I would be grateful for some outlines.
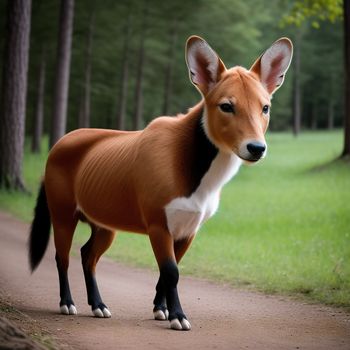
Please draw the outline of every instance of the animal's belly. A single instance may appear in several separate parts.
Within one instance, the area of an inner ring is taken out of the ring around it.
[[[184,239],[197,233],[202,223],[203,223],[214,214],[218,207],[219,201],[219,193],[214,193],[208,198],[201,200],[195,196],[192,196],[188,198],[184,197],[177,198],[173,200],[165,207],[168,229],[174,238],[174,240],[179,240]]]
[[[86,203],[80,204],[79,202],[78,206],[78,210],[82,212],[87,219],[98,226],[101,227],[112,230],[119,230],[140,233],[146,233],[146,229],[144,224],[138,211],[133,206],[125,207],[117,203],[113,208],[109,208],[102,203],[94,205],[90,203]]]
[[[113,229],[128,230],[139,232],[144,229],[140,214],[134,198],[131,193],[119,193],[122,191],[115,190],[122,186],[114,186],[114,184],[106,184],[101,181],[89,184],[87,180],[85,180],[83,190],[78,185],[75,194],[78,207],[88,219],[99,226]]]

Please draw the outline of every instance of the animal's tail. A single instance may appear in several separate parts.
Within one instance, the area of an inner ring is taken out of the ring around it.
[[[47,201],[44,183],[42,183],[40,188],[34,213],[34,218],[32,222],[30,233],[29,242],[29,259],[31,270],[34,271],[39,264],[43,257],[48,245],[50,234],[51,221]]]

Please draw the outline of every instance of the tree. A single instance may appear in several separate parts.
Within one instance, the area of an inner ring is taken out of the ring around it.
[[[301,106],[301,55],[300,51],[301,41],[301,32],[299,29],[296,34],[294,45],[293,76],[293,132],[296,137],[300,132],[302,115]]]
[[[178,21],[176,17],[174,17],[173,22],[170,28],[169,35],[169,47],[167,57],[168,61],[165,68],[165,75],[164,92],[163,111],[163,115],[167,115],[169,112],[169,108],[172,90],[173,75],[175,56],[175,52],[176,44],[178,33]]]
[[[295,0],[289,14],[284,16],[284,22],[288,24],[294,24],[298,26],[309,18],[313,18],[312,23],[313,27],[318,28],[320,27],[319,20],[327,20],[333,22],[343,16],[344,22],[344,40],[345,88],[345,92],[344,96],[345,100],[344,131],[344,146],[340,157],[350,157],[350,17],[350,0],[320,0],[316,1],[308,0]]]
[[[85,70],[84,74],[85,76],[83,90],[81,108],[79,115],[79,128],[88,128],[90,125],[90,111],[91,79],[91,67],[92,45],[95,13],[93,8],[91,6],[89,16],[89,21],[87,33],[87,38],[85,56]]]
[[[350,0],[343,0],[344,26],[344,42],[345,64],[345,107],[344,130],[344,146],[343,151],[341,155],[343,157],[350,157]]]
[[[29,51],[29,39],[31,19],[31,1],[13,0],[8,0],[7,7],[7,17],[6,32],[3,67],[1,103],[0,124],[0,186],[9,189],[14,189],[25,190],[24,183],[22,177],[22,164],[24,140],[27,84],[28,59]]]
[[[45,88],[46,66],[46,56],[44,46],[42,48],[40,63],[39,65],[38,78],[38,82],[36,96],[36,100],[35,111],[32,136],[32,143],[31,148],[33,153],[40,153],[41,147],[41,142],[43,130],[44,114],[44,102]]]
[[[124,38],[124,45],[122,55],[121,74],[120,93],[119,102],[119,106],[117,114],[117,121],[116,125],[117,129],[121,130],[125,129],[126,110],[127,100],[128,85],[129,73],[129,55],[131,32],[131,5],[129,5],[128,10],[127,19],[125,23],[123,30]]]
[[[329,130],[332,130],[334,127],[334,88],[335,82],[334,75],[332,74],[330,75],[329,92],[328,108],[327,119],[327,126]]]
[[[58,45],[57,49],[54,96],[51,127],[50,140],[50,147],[51,147],[66,133],[67,110],[67,105],[69,85],[70,65],[73,22],[74,10],[74,0],[61,0],[60,16],[59,21]]]
[[[135,105],[134,124],[133,126],[135,130],[141,129],[143,122],[143,85],[144,75],[145,53],[145,42],[147,23],[147,19],[148,11],[147,6],[144,2],[143,19],[140,32],[140,37],[138,57],[137,74],[136,88],[135,95]]]

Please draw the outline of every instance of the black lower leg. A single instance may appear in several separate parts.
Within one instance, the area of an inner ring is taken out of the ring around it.
[[[87,292],[88,300],[88,304],[91,305],[92,310],[99,308],[102,310],[107,307],[106,306],[102,301],[98,288],[95,276],[89,271],[84,269],[84,274]]]
[[[156,294],[153,302],[154,306],[153,312],[154,311],[161,310],[162,312],[163,310],[164,314],[167,309],[166,301],[166,297],[163,283],[161,279],[161,277],[160,276],[156,286]]]
[[[177,318],[181,321],[184,318],[186,318],[185,314],[184,314],[179,300],[177,288],[177,284],[179,279],[179,272],[177,266],[175,262],[171,260],[169,260],[161,266],[160,271],[160,278],[163,283],[163,287],[165,292],[166,300],[167,305],[169,313],[169,319],[170,321]]]
[[[84,274],[86,286],[88,300],[88,304],[92,306],[92,310],[99,308],[102,310],[107,307],[102,301],[99,291],[95,275],[92,271],[90,264],[88,262],[89,255],[89,251],[91,240],[89,240],[81,249],[82,262]]]
[[[60,298],[60,306],[67,305],[68,309],[71,305],[74,305],[71,294],[69,284],[67,269],[62,266],[62,263],[57,255],[55,256],[58,272],[59,278]]]

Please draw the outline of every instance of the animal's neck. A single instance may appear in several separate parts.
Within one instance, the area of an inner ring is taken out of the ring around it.
[[[198,197],[203,199],[209,196],[213,193],[217,193],[238,171],[242,162],[234,153],[230,154],[222,152],[218,152],[217,156],[215,158],[212,162],[208,170],[203,177],[199,186],[196,191]]]
[[[231,154],[225,153],[219,150],[211,141],[208,136],[204,126],[205,110],[204,103],[196,105],[190,112],[191,115],[187,116],[193,119],[193,158],[191,175],[193,179],[193,185],[190,191],[191,194],[195,192],[202,193],[202,195],[219,190],[223,185],[233,177],[238,170],[241,163],[240,159],[233,153]]]
[[[187,164],[191,166],[188,170],[188,176],[189,176],[191,185],[187,194],[188,195],[192,194],[199,186],[204,175],[206,174],[210,167],[212,162],[220,151],[211,143],[206,134],[203,127],[203,113],[204,109],[203,106],[196,105],[185,118],[186,120],[188,131],[186,138],[190,141],[186,147],[184,156],[187,158]]]

